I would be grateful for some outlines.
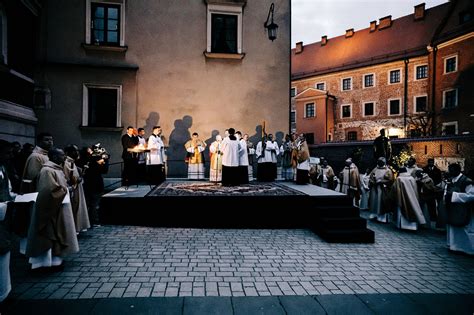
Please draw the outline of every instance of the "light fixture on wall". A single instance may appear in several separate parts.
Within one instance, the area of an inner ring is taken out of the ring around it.
[[[264,23],[264,27],[267,29],[268,33],[268,38],[272,41],[274,41],[277,37],[277,33],[278,25],[274,23],[273,19],[274,15],[274,3],[272,3],[269,10],[266,22]],[[270,19],[271,16],[271,21]],[[269,22],[270,20],[270,24]]]

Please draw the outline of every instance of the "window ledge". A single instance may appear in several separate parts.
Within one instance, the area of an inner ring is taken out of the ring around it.
[[[244,53],[240,54],[236,53],[215,53],[204,51],[204,54],[206,58],[213,59],[225,59],[242,60],[245,56],[245,54]]]
[[[83,43],[82,46],[86,51],[102,51],[121,52],[125,52],[128,50],[128,46],[113,46],[101,45],[87,44]]]
[[[120,132],[122,131],[124,127],[104,127],[86,126],[79,126],[80,130],[83,131],[89,131],[93,132],[97,131],[104,132]]]

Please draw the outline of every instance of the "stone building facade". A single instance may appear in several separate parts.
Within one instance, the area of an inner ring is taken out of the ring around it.
[[[322,89],[335,98],[333,110],[334,120],[334,130],[330,131],[331,136],[318,139],[315,143],[331,140],[348,141],[375,139],[382,127],[387,130],[390,137],[395,138],[449,134],[453,134],[447,126],[453,121],[460,121],[455,134],[472,133],[472,98],[468,96],[471,90],[465,84],[472,81],[472,70],[473,62],[472,37],[473,20],[469,20],[460,25],[448,20],[459,16],[460,12],[471,12],[469,1],[454,1],[425,10],[424,4],[415,6],[413,14],[393,20],[388,16],[371,22],[369,28],[357,31],[347,30],[345,35],[329,39],[324,35],[320,42],[307,45],[298,42],[292,54],[292,94],[296,95],[310,88]],[[459,56],[459,70],[454,74],[443,75],[444,60],[453,54]],[[453,108],[443,109],[443,94],[458,87],[459,100]],[[302,116],[295,107],[295,117]],[[296,123],[295,130],[299,132],[300,126]],[[455,41],[447,45],[446,40]],[[465,78],[457,79],[463,73]],[[433,57],[438,61],[433,65]],[[457,33],[453,34],[452,29],[456,29]]]
[[[84,146],[99,142],[112,152],[112,162],[121,162],[121,149],[120,138],[127,126],[144,127],[148,136],[154,124],[162,127],[168,149],[168,176],[184,176],[186,172],[184,144],[193,132],[198,132],[201,138],[210,142],[217,133],[223,133],[226,128],[233,127],[246,133],[260,137],[261,123],[265,120],[267,133],[287,132],[289,125],[290,99],[287,92],[290,85],[290,0],[211,0],[199,1],[177,0],[154,1],[98,0],[45,0],[41,23],[41,40],[39,50],[38,89],[51,96],[51,100],[36,108],[38,119],[38,131],[49,131],[54,135],[57,144],[62,146],[72,142]],[[273,1],[275,8],[273,21],[279,25],[277,39],[270,41],[263,26]]]
[[[41,10],[41,1],[26,0],[22,1],[8,0],[0,0],[0,127],[0,138],[9,141],[14,141],[34,143],[37,117],[33,109],[35,81],[35,49],[38,35],[39,17]]]

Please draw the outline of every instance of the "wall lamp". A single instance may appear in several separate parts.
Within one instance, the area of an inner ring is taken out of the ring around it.
[[[269,10],[266,22],[264,23],[264,27],[267,29],[268,33],[268,38],[272,41],[274,41],[277,37],[277,33],[278,25],[274,23],[273,19],[274,17],[274,3],[272,3]],[[271,16],[271,21],[270,19]],[[270,20],[270,24],[269,22]]]

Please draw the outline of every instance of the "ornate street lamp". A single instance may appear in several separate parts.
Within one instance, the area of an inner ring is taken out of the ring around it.
[[[266,22],[264,23],[264,27],[267,29],[268,33],[268,38],[272,41],[274,41],[277,37],[277,33],[278,25],[274,23],[273,19],[274,13],[274,3],[272,3],[270,7]],[[270,16],[271,16],[271,20],[270,20]],[[270,22],[270,24],[269,25],[269,20]]]

